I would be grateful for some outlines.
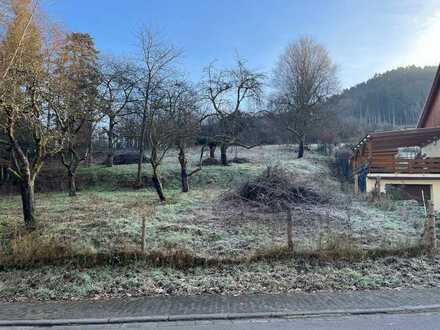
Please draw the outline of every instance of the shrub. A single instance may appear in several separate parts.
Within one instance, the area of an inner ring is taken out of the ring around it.
[[[116,165],[120,165],[137,164],[139,161],[139,153],[135,152],[128,152],[124,153],[118,154],[114,156],[113,164]],[[143,159],[143,163],[146,163],[150,160],[144,155]]]
[[[352,156],[352,152],[350,148],[344,147],[340,147],[342,148],[338,148],[335,152],[334,160],[334,164],[333,165],[336,176],[337,176],[342,179],[347,181],[351,179],[352,175],[351,169],[350,160]]]
[[[248,158],[240,157],[236,157],[232,159],[231,158],[230,163],[244,164],[247,163],[251,163],[251,162]]]
[[[202,165],[204,166],[219,165],[220,165],[220,161],[214,158],[207,158],[202,161]]]

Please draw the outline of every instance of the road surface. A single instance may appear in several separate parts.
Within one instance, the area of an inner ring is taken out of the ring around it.
[[[47,328],[43,327],[34,328],[30,327],[0,328],[0,330],[7,329],[21,330],[42,329],[61,330],[59,329],[78,330],[82,329],[89,330],[130,329],[144,329],[148,330],[152,329],[163,330],[230,330],[269,330],[292,329],[346,330],[394,329],[409,330],[440,329],[440,312],[434,313],[394,314],[385,314],[319,318],[293,319],[265,319],[226,321],[169,322],[149,323],[140,324],[136,323],[109,325],[72,326],[54,327]]]

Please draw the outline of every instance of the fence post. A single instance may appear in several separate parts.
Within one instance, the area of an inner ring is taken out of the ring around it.
[[[354,193],[357,194],[359,193],[358,175],[359,174],[355,174],[354,177]]]
[[[146,219],[144,216],[142,219],[142,229],[141,248],[142,254],[145,254],[146,246],[146,241],[145,243],[146,235]]]
[[[380,177],[376,177],[372,194],[373,196],[373,200],[378,201],[381,199],[381,181]]]
[[[428,207],[427,212],[427,216],[425,225],[424,242],[427,254],[432,256],[435,255],[437,248],[437,240],[436,235],[435,218],[434,207],[433,203],[430,199],[427,204]]]
[[[287,219],[286,217],[287,223],[287,241],[289,250],[293,250],[294,246],[293,241],[293,221],[291,208],[289,207],[287,210]]]

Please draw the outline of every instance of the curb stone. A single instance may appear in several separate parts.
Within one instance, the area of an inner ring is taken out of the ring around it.
[[[118,324],[129,323],[145,323],[175,321],[194,321],[227,320],[252,319],[271,318],[309,318],[325,316],[360,315],[387,314],[410,313],[419,313],[440,311],[440,305],[429,305],[425,306],[404,306],[392,308],[372,309],[353,309],[327,310],[300,312],[272,312],[250,313],[236,313],[202,314],[168,315],[126,317],[94,319],[93,318],[83,319],[69,319],[25,320],[0,320],[0,327],[23,326],[56,326]]]

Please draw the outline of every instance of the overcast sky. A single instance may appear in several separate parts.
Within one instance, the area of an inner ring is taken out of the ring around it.
[[[440,61],[440,0],[221,0],[43,0],[44,7],[53,20],[63,24],[70,31],[91,33],[101,53],[131,56],[136,53],[136,31],[143,25],[147,25],[160,32],[165,39],[184,51],[183,66],[189,77],[196,80],[200,77],[203,67],[214,60],[225,66],[229,65],[238,54],[247,60],[252,68],[270,73],[279,55],[288,43],[304,35],[310,36],[327,47],[334,61],[338,65],[341,84],[344,88],[366,80],[377,73],[405,65],[437,65]]]

